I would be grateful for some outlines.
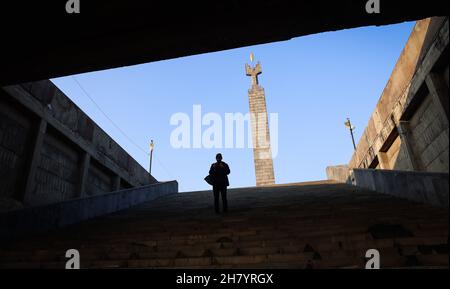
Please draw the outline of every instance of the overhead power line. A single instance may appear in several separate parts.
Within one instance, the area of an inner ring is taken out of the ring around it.
[[[86,90],[76,78],[75,76],[71,76],[74,81],[81,90],[90,100],[102,114],[125,138],[139,150],[147,156],[151,155],[150,154],[136,142],[123,130],[115,123],[94,99]],[[175,179],[169,171],[163,164],[161,160],[157,157],[155,156],[156,159],[159,164],[163,169],[168,177],[171,179]]]

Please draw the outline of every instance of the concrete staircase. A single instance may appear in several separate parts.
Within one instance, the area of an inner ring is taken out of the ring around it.
[[[364,268],[366,262],[365,254],[368,249],[378,249],[381,256],[381,268],[448,267],[448,209],[436,208],[357,188],[352,186],[325,181],[258,188],[229,189],[229,212],[224,215],[214,215],[212,193],[208,191],[185,193],[162,197],[153,201],[113,214],[80,223],[52,233],[2,244],[0,248],[0,268],[65,268],[65,250],[79,249],[82,268],[337,268]]]

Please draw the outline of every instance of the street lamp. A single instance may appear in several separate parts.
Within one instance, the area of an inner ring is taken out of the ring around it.
[[[348,117],[346,123],[345,121],[345,125],[348,129],[349,128],[351,136],[354,149],[356,152],[356,147],[354,137],[353,131],[355,130],[355,126],[352,126],[349,118]]]
[[[151,140],[150,145],[150,161],[149,172],[151,175],[152,163],[152,157],[154,148],[154,144],[153,140]]]

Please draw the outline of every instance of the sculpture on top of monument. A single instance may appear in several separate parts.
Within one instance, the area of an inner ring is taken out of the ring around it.
[[[252,80],[252,86],[256,86],[259,84],[258,81],[258,75],[262,73],[261,66],[259,61],[253,69],[250,65],[246,64],[246,74],[247,76],[251,76]]]
[[[252,86],[257,86],[258,84],[258,75],[262,73],[262,70],[259,61],[253,69],[250,65],[246,64],[245,69],[246,67],[246,75],[252,77]],[[250,55],[250,61],[253,62],[254,60],[254,55],[252,52]]]

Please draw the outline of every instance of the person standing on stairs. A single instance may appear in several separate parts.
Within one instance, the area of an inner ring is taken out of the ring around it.
[[[216,215],[220,213],[219,206],[219,194],[221,194],[223,208],[223,212],[226,213],[228,209],[227,198],[227,188],[229,185],[228,175],[230,174],[230,169],[227,163],[222,161],[222,156],[219,152],[216,156],[216,163],[213,163],[209,171],[209,175],[211,176],[214,196],[214,203]]]

